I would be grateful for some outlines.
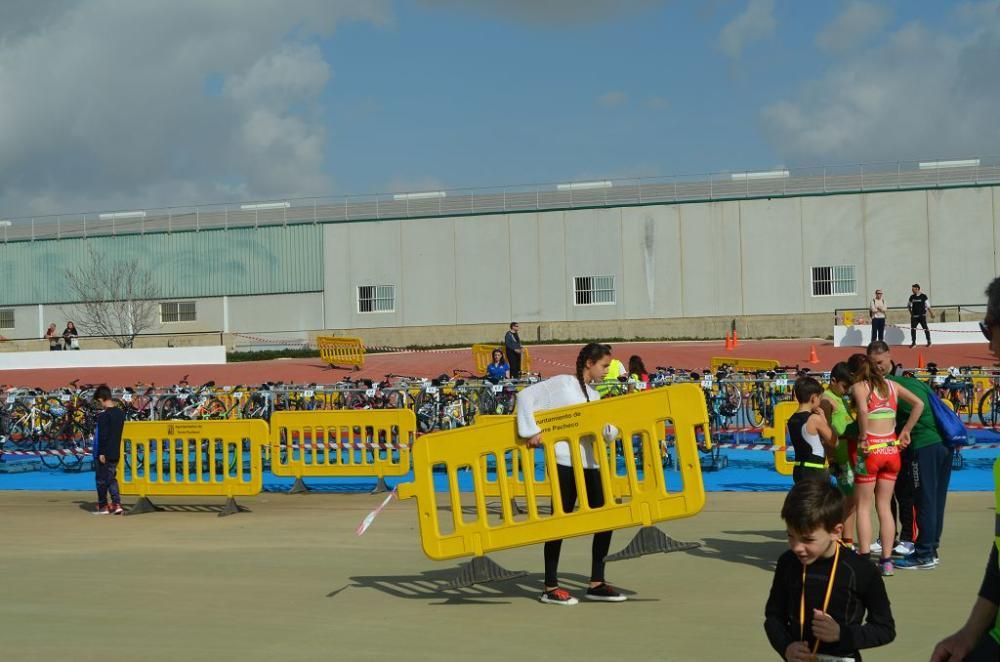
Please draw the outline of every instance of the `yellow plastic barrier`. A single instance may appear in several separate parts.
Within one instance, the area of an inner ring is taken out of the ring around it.
[[[479,374],[485,374],[487,365],[492,361],[492,352],[498,349],[504,352],[506,359],[506,353],[503,345],[493,344],[475,344],[471,347],[476,365],[476,369]],[[521,362],[521,368],[522,372],[529,372],[531,369],[531,356],[527,347],[522,347]]]
[[[709,429],[704,394],[696,384],[681,384],[575,406],[551,410],[535,417],[541,427],[548,485],[558,492],[558,476],[555,470],[555,443],[568,441],[577,486],[584,485],[580,441],[592,443],[599,468],[605,506],[591,507],[582,488],[578,511],[564,513],[559,499],[552,499],[552,515],[539,512],[540,487],[535,478],[535,451],[518,438],[514,419],[491,420],[468,427],[426,435],[417,440],[413,450],[414,482],[398,485],[400,498],[416,498],[423,550],[430,558],[440,560],[485,553],[560,539],[691,516],[699,512],[705,501],[697,443],[697,429]],[[602,430],[606,422],[616,426],[625,440],[640,437],[646,462],[642,475],[637,471],[632,443],[623,444],[625,477],[629,495],[616,504],[613,485],[618,468],[611,464],[614,448],[603,441]],[[667,418],[674,426],[679,467],[684,490],[669,493],[659,462],[659,441]],[[516,455],[524,478],[527,512],[516,516],[509,502],[516,492],[505,466],[508,454]],[[488,516],[484,457],[502,467],[497,473],[502,512],[500,520]],[[448,474],[448,511],[439,516],[433,473],[437,467]],[[474,513],[463,512],[458,477],[463,470],[471,473]]]
[[[257,495],[262,489],[262,451],[267,446],[268,424],[260,420],[234,421],[177,421],[129,422],[125,424],[122,439],[122,456],[116,471],[122,494],[139,496],[140,500],[128,514],[135,514],[155,510],[148,496],[206,496],[227,497],[228,501],[220,516],[240,512],[233,497]]]
[[[297,478],[293,492],[306,491],[302,479],[308,477],[375,477],[378,481],[377,491],[384,489],[384,477],[403,476],[409,472],[411,448],[416,435],[416,417],[411,409],[371,410],[278,411],[272,414],[270,421],[270,441],[271,471],[277,476]]]
[[[761,433],[761,438],[768,438],[772,440],[772,444],[775,448],[774,453],[774,463],[776,471],[782,475],[791,476],[793,472],[794,462],[789,460],[786,448],[788,444],[787,428],[789,419],[798,409],[797,401],[784,401],[777,404],[774,408],[774,422],[772,427],[765,427]]]
[[[358,368],[363,367],[365,358],[365,349],[361,339],[356,337],[317,336],[316,340],[321,359],[332,366],[352,365]]]
[[[508,455],[505,459],[508,474],[507,478],[512,496],[517,497],[527,497],[527,490],[524,479],[524,472],[519,459],[520,455],[516,452]],[[612,494],[618,499],[628,495],[629,485],[627,474],[616,474],[612,479]],[[552,490],[547,475],[539,477],[536,473],[535,486],[535,496],[551,496]],[[501,496],[499,476],[495,476],[491,481],[488,477],[484,482],[484,496],[497,498]],[[516,420],[516,416],[486,415],[476,417],[477,423],[504,420]],[[489,470],[489,464],[485,455],[482,459],[482,464],[485,477]],[[536,471],[544,470],[544,464],[536,467]]]
[[[710,366],[713,371],[718,369],[723,365],[728,365],[738,372],[753,372],[759,370],[773,370],[779,367],[780,363],[776,360],[724,357],[712,357]]]

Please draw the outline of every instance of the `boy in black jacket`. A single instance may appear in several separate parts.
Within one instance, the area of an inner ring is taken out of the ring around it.
[[[93,450],[96,484],[98,499],[97,515],[116,514],[123,514],[116,472],[120,457],[122,433],[125,421],[124,412],[114,404],[111,391],[107,385],[102,385],[96,389],[94,398],[103,408],[102,412],[98,415]],[[110,491],[111,505],[109,509],[108,498]]]
[[[831,482],[815,480],[798,482],[788,493],[780,515],[786,522],[790,550],[779,558],[765,612],[765,630],[772,647],[788,662],[862,660],[859,650],[888,644],[895,639],[894,622],[885,586],[877,568],[841,544],[844,514],[844,497]]]

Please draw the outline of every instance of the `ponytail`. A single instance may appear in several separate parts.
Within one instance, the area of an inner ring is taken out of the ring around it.
[[[890,390],[887,382],[878,370],[874,362],[865,355],[863,361],[857,360],[855,369],[853,375],[855,382],[866,382],[870,387],[871,391],[876,393],[882,397],[889,397]]]
[[[595,363],[606,356],[611,355],[611,348],[609,345],[597,343],[589,343],[580,350],[576,362],[576,376],[587,402],[589,402],[589,395],[584,378],[584,372],[588,362]]]

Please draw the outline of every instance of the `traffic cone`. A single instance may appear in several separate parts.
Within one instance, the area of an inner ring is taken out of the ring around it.
[[[922,369],[926,368],[926,364],[923,356],[922,353],[918,353],[918,360],[917,365],[918,369]]]
[[[725,347],[726,351],[732,351],[733,349],[732,339],[729,333],[727,331],[725,338]]]
[[[807,361],[811,364],[819,364],[819,359],[817,354],[815,345],[811,346],[809,361]]]
[[[737,333],[735,329],[733,329],[732,334],[732,345],[734,349],[739,346],[738,345],[738,337]]]

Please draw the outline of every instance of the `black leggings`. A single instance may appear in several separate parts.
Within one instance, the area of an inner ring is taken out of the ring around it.
[[[604,561],[610,548],[612,531],[605,531],[594,535],[592,546],[592,567],[590,581],[595,582],[604,582]],[[573,467],[556,465],[562,505],[564,513],[571,513],[575,507],[577,499],[577,487]],[[545,587],[558,587],[558,566],[562,540],[547,541],[544,546],[545,574]],[[599,470],[583,468],[583,472],[588,503],[591,508],[604,506],[604,498]]]

